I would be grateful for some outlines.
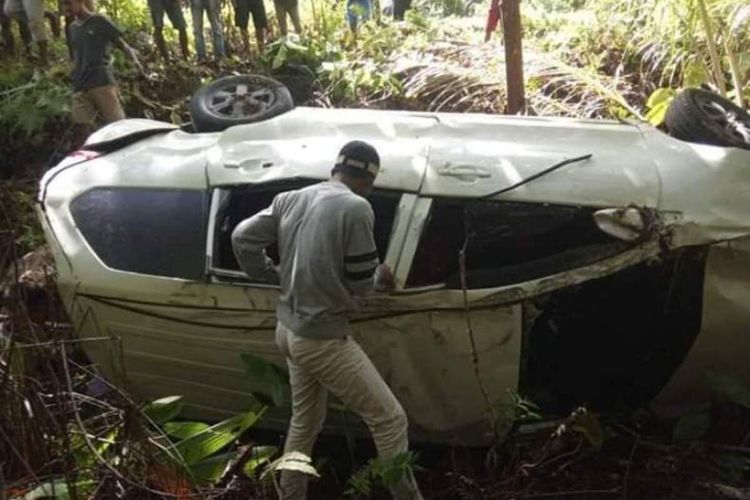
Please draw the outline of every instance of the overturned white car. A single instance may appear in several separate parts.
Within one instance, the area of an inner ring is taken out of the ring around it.
[[[59,291],[81,338],[110,337],[83,345],[107,377],[124,376],[132,391],[146,399],[182,393],[188,416],[218,418],[254,406],[253,391],[263,392],[264,380],[248,380],[239,355],[249,353],[284,367],[273,340],[277,287],[249,280],[238,268],[229,238],[236,223],[266,207],[277,193],[327,179],[338,149],[350,139],[363,139],[377,147],[383,162],[371,200],[376,216],[376,239],[381,259],[393,268],[398,288],[393,294],[369,297],[353,321],[355,335],[405,407],[416,439],[444,442],[483,443],[491,439],[490,414],[503,431],[517,391],[553,415],[583,403],[600,411],[621,411],[647,405],[668,409],[706,397],[705,374],[713,370],[750,381],[750,150],[683,142],[648,126],[612,122],[497,116],[296,108],[262,120],[208,133],[190,133],[165,123],[142,120],[119,121],[93,134],[86,146],[46,174],[39,189],[40,215],[56,260]],[[253,93],[234,84],[232,103],[223,95],[209,100],[209,108],[235,110],[239,98]],[[287,425],[288,407],[270,410],[264,424],[282,429]],[[352,421],[331,411],[327,424],[332,431],[351,427]]]

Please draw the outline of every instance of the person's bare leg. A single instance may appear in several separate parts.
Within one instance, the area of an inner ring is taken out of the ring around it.
[[[180,29],[179,32],[179,41],[183,59],[188,60],[190,55],[188,43],[188,38],[186,29]]]
[[[153,38],[162,59],[166,61],[168,60],[169,56],[163,35],[163,31],[162,28],[154,28]]]

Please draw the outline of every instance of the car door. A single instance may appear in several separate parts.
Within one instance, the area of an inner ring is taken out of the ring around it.
[[[271,121],[235,127],[224,132],[215,150],[208,155],[207,173],[212,192],[206,253],[208,288],[223,323],[243,330],[243,341],[235,344],[234,358],[227,361],[235,371],[242,369],[239,356],[243,352],[255,355],[280,366],[286,366],[274,343],[275,311],[279,291],[277,286],[250,280],[240,270],[231,248],[230,235],[237,223],[269,205],[276,194],[328,179],[340,147],[352,138],[366,140],[377,148],[381,157],[381,171],[369,200],[375,212],[375,238],[381,260],[396,266],[416,201],[416,194],[423,179],[430,145],[417,139],[418,134],[434,125],[434,120],[428,118],[341,110],[309,110],[298,108]],[[267,390],[266,381],[234,376],[221,382],[225,387],[244,387],[247,392]],[[288,407],[269,412],[268,423],[282,427],[287,423]],[[378,367],[387,372],[390,366],[387,360]],[[270,248],[266,250],[272,257],[276,249]]]
[[[380,315],[362,321],[379,323],[388,348],[378,353],[364,332],[359,338],[380,366],[390,365],[389,380],[417,428],[428,435],[457,436],[463,442],[491,442],[494,433],[488,423],[491,413],[500,433],[509,426],[514,401],[510,393],[522,386],[525,330],[532,309],[523,304],[565,282],[570,284],[596,273],[586,266],[610,255],[596,245],[608,237],[594,225],[592,210],[580,206],[620,206],[631,202],[654,205],[659,186],[652,164],[645,155],[638,129],[617,124],[563,123],[540,119],[441,114],[430,135],[430,156],[409,226],[404,228],[405,240],[394,268],[399,291],[394,296],[380,300]],[[529,202],[525,204],[482,203],[481,199],[536,174],[563,159],[581,157],[581,161],[564,170],[509,193],[505,199]],[[459,256],[466,247],[465,293],[459,270]],[[627,158],[620,153],[625,148],[633,153]],[[585,246],[593,245],[589,255]],[[579,270],[576,277],[568,273]]]
[[[209,293],[215,298],[216,314],[221,316],[221,323],[242,329],[242,342],[234,342],[235,351],[234,358],[227,360],[227,366],[240,366],[240,354],[247,353],[283,367],[285,363],[274,342],[276,319],[275,311],[280,287],[262,281],[251,279],[242,272],[233,252],[231,242],[231,233],[238,223],[268,206],[278,193],[318,182],[312,179],[295,179],[255,185],[224,186],[213,190],[208,232],[207,259],[207,274],[209,278]],[[412,207],[408,201],[414,196],[396,191],[377,189],[368,197],[375,214],[375,240],[381,262],[389,258],[388,254],[398,254],[398,246],[404,241],[398,238],[397,225],[407,225]],[[239,383],[249,392],[268,393],[267,381],[262,378],[256,379],[236,377],[233,381],[226,380],[223,387],[237,387]],[[287,420],[288,412],[287,407],[270,412],[269,422],[283,428]],[[273,245],[265,250],[272,259],[278,260],[278,249]]]

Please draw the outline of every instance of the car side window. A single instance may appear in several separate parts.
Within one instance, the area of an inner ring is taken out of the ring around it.
[[[320,182],[316,180],[296,180],[256,185],[245,185],[220,188],[221,202],[216,214],[214,237],[212,269],[222,271],[242,271],[233,252],[231,241],[231,233],[239,223],[269,206],[277,194]],[[401,193],[391,191],[376,191],[368,197],[375,214],[374,236],[380,259],[384,261]],[[278,248],[272,244],[266,250],[267,255],[278,264]]]
[[[541,204],[452,199],[434,199],[431,212],[415,255],[406,286],[415,287],[443,284],[452,289],[462,289],[459,262],[460,251],[466,245],[466,279],[468,288],[489,288],[527,281],[593,263],[622,251],[626,245],[598,229],[593,218],[595,209]]]
[[[96,255],[110,268],[144,274],[197,280],[203,276],[205,265],[204,253],[206,228],[207,200],[206,191],[122,188],[100,188],[88,191],[77,197],[71,204],[70,209],[76,225]]]

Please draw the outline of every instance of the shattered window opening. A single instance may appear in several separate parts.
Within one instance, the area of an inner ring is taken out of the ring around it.
[[[207,201],[206,192],[197,190],[114,188],[102,188],[89,191],[77,197],[69,206],[76,225],[97,256],[110,268],[144,274],[189,279],[200,279],[204,274]]]
[[[260,185],[244,185],[227,188],[228,196],[217,214],[214,245],[214,268],[234,271],[241,271],[231,246],[231,234],[235,227],[243,220],[268,207],[276,195],[282,192],[302,188],[322,181],[307,179],[277,182]],[[377,249],[380,260],[384,260],[400,198],[402,193],[393,191],[376,190],[367,198],[375,214],[374,232]],[[266,250],[267,255],[278,264],[279,260],[277,245],[271,245]]]
[[[563,415],[582,404],[596,411],[627,412],[643,407],[662,389],[685,358],[699,333],[702,323],[704,279],[707,251],[705,247],[689,247],[666,254],[657,262],[643,262],[610,275],[556,291],[525,303],[524,307],[537,312],[525,318],[522,360],[525,365],[521,372],[520,389],[548,414]]]
[[[522,282],[590,264],[624,251],[628,245],[604,233],[597,227],[592,215],[596,209],[542,204],[436,198],[417,250],[406,286],[419,287],[445,283],[447,288],[461,289],[458,260],[460,251],[468,237],[466,256],[466,276],[468,288],[486,288]]]

